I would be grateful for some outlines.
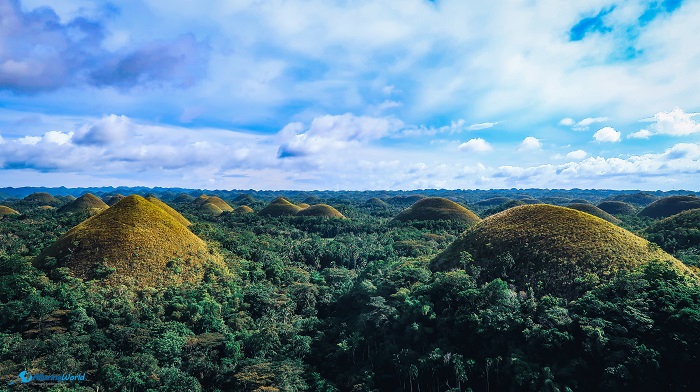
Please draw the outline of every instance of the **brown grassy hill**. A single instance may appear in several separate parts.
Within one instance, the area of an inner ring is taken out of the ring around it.
[[[247,214],[252,213],[255,211],[253,209],[246,205],[242,205],[244,206],[240,206],[235,209],[234,208],[234,213],[239,214]]]
[[[230,205],[220,198],[216,196],[213,196],[208,198],[204,204],[212,204],[214,205],[223,211],[233,211],[233,209]]]
[[[604,201],[597,205],[602,210],[610,214],[617,215],[633,215],[637,213],[637,209],[632,205],[628,203],[620,201]]]
[[[593,205],[588,203],[573,203],[566,206],[566,207],[578,210],[598,217],[614,224],[618,224],[622,221],[612,215]]]
[[[67,195],[63,197],[63,198],[65,202],[70,202],[76,200],[76,197],[72,195]]]
[[[25,197],[23,200],[27,201],[40,203],[46,205],[52,205],[59,204],[58,200],[48,193],[44,192],[35,192]]]
[[[311,217],[315,217],[336,218],[345,219],[346,217],[332,206],[325,204],[317,204],[299,211],[296,215],[298,216]]]
[[[202,194],[193,200],[193,203],[198,206],[204,204],[209,198],[209,196]]]
[[[113,195],[106,197],[103,199],[105,203],[109,206],[111,206],[117,203],[124,198],[125,198],[125,196],[120,194],[116,194],[118,195]]]
[[[421,221],[428,220],[444,220],[461,221],[473,223],[479,222],[480,218],[468,209],[456,203],[444,198],[430,197],[432,198],[425,198],[417,202],[397,215],[393,220],[400,221],[406,221],[417,220]]]
[[[385,208],[388,207],[388,203],[387,203],[380,199],[375,197],[369,199],[364,203],[366,206],[377,207]]]
[[[620,201],[628,203],[640,207],[644,207],[650,204],[659,199],[659,197],[657,196],[642,192],[630,194],[622,194],[609,197],[604,201]]]
[[[665,218],[679,213],[683,211],[700,208],[700,198],[693,196],[670,196],[658,200],[649,205],[638,213],[638,215],[654,218]]]
[[[2,205],[0,205],[0,218],[6,215],[19,215],[21,214],[17,211],[9,207]]]
[[[40,206],[37,208],[44,210],[52,210],[56,209],[56,207],[47,205],[42,205],[44,206]]]
[[[322,201],[321,200],[318,196],[312,196],[314,195],[306,197],[303,201],[303,203],[310,204],[308,205],[318,204]]]
[[[463,268],[476,274],[482,283],[497,278],[502,278],[522,290],[531,287],[541,294],[552,294],[567,297],[575,296],[580,284],[577,279],[593,280],[600,279],[605,280],[619,270],[628,270],[638,265],[654,260],[665,261],[688,273],[687,267],[657,247],[651,245],[648,241],[602,219],[570,208],[541,204],[515,207],[492,216],[471,227],[444,251],[431,261],[431,269],[436,271]],[[461,252],[468,252],[473,257],[473,261],[461,258]]]
[[[305,209],[309,207],[310,207],[310,205],[306,203],[300,203],[296,205],[300,207],[300,208]]]
[[[212,263],[222,266],[221,256],[211,253],[205,243],[174,218],[156,205],[138,195],[131,195],[113,206],[75,226],[42,253],[35,261],[35,265],[46,267],[47,257],[55,257],[57,267],[67,267],[77,276],[84,279],[103,278],[109,284],[122,284],[140,286],[160,286],[198,281],[202,278],[205,264]]]
[[[78,213],[87,212],[93,214],[98,213],[103,210],[110,207],[98,197],[90,193],[86,193],[75,200],[67,204],[59,209],[59,213]]]
[[[258,213],[259,215],[264,216],[270,216],[274,217],[295,215],[302,209],[298,206],[293,204],[284,198],[282,197],[278,197],[269,204]]]
[[[153,196],[146,197],[146,199],[163,210],[182,224],[186,226],[191,226],[191,222],[188,220],[177,211],[164,202],[157,198]]]
[[[199,207],[200,211],[210,215],[217,216],[221,215],[223,212],[216,204],[212,203],[204,203]]]

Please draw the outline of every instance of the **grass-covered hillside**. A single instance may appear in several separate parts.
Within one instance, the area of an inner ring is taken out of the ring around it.
[[[445,198],[423,198],[397,215],[393,220],[400,221],[415,221],[438,220],[459,221],[461,222],[474,223],[480,220],[478,216],[465,207]]]
[[[515,207],[487,218],[467,231],[455,242],[431,262],[431,268],[438,271],[460,268],[472,271],[484,282],[499,278],[511,283],[521,290],[534,289],[539,295],[552,294],[563,296],[576,295],[579,282],[583,283],[588,279],[608,279],[620,270],[630,270],[641,264],[655,260],[664,260],[684,270],[682,264],[666,253],[652,246],[648,241],[597,217],[573,209],[542,204]]]
[[[683,211],[700,208],[700,198],[693,195],[689,195],[687,196],[671,196],[660,199],[647,206],[639,212],[639,215],[652,218],[665,218],[679,213]]]

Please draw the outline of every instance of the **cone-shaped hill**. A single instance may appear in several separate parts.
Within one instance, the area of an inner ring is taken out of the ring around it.
[[[296,215],[296,213],[300,211],[301,207],[293,204],[284,198],[282,197],[278,197],[269,204],[258,213],[259,215],[264,216],[270,216],[274,217]]]
[[[237,214],[249,214],[254,212],[254,210],[248,206],[246,205],[242,205],[244,206],[240,206],[234,209],[234,213]]]
[[[682,263],[660,249],[651,246],[648,241],[602,219],[570,208],[541,204],[515,207],[487,218],[470,228],[444,251],[431,261],[431,270],[438,271],[459,268],[478,271],[478,281],[487,282],[496,278],[504,279],[522,290],[529,286],[536,290],[538,294],[552,294],[569,298],[575,296],[577,289],[576,279],[590,280],[594,276],[604,280],[619,270],[628,270],[638,265],[654,260],[666,261],[687,273],[692,273]],[[473,257],[473,261],[461,259],[462,252],[468,252]]]
[[[188,220],[177,211],[164,202],[154,196],[150,196],[146,198],[146,199],[155,205],[163,210],[178,221],[180,223],[186,226],[190,226],[191,222]]]
[[[369,199],[364,203],[366,206],[373,207],[384,208],[388,207],[388,203],[387,203],[380,199],[376,197],[374,197]]]
[[[614,224],[618,224],[622,221],[612,215],[593,205],[589,203],[573,203],[566,206],[566,207],[578,210],[598,217]]]
[[[610,214],[617,215],[633,215],[637,213],[637,209],[632,205],[628,203],[620,201],[604,201],[597,205],[602,210]]]
[[[297,212],[296,216],[313,217],[336,218],[345,219],[346,217],[332,206],[325,204],[315,204]]]
[[[700,208],[700,198],[690,195],[688,196],[670,196],[658,200],[649,205],[638,213],[641,216],[645,216],[653,218],[665,218],[679,213],[683,211]]]
[[[37,257],[35,264],[41,267],[47,267],[46,262],[48,257],[56,258],[56,267],[67,267],[77,276],[84,279],[103,278],[108,284],[124,284],[142,287],[161,286],[186,282],[197,282],[202,278],[205,263],[212,262],[218,265],[224,265],[220,256],[211,253],[205,243],[169,214],[155,204],[137,195],[131,195],[113,206],[75,226]]]
[[[9,207],[2,205],[0,205],[0,218],[1,218],[6,215],[19,215],[21,214],[17,211]]]
[[[59,213],[79,213],[86,212],[92,214],[98,213],[103,210],[108,208],[109,206],[98,197],[90,193],[86,193],[75,200],[65,205],[59,209]]]
[[[669,252],[675,252],[677,251],[700,246],[700,209],[694,209],[682,212],[657,222],[646,230],[647,238],[658,244],[665,250]]]
[[[471,223],[476,223],[481,219],[468,209],[454,202],[444,198],[431,197],[422,199],[400,213],[393,219],[397,221],[407,221],[416,220],[420,221],[431,220],[442,220],[461,221]]]
[[[59,201],[50,194],[45,192],[36,192],[26,196],[23,200],[33,202],[39,203],[45,205],[52,205],[59,204]]]
[[[303,200],[303,203],[311,205],[315,204],[319,204],[321,201],[321,200],[318,196],[312,195],[307,197]]]
[[[105,203],[109,206],[111,206],[117,203],[124,198],[126,197],[120,194],[115,194],[117,195],[113,195],[106,197],[103,199]]]
[[[209,198],[209,196],[202,194],[193,200],[193,203],[196,205],[201,205],[205,203]]]
[[[212,196],[207,198],[205,202],[199,207],[204,211],[212,213],[218,210],[222,212],[213,214],[218,215],[226,211],[230,212],[234,210],[230,205],[220,198],[216,196]]]
[[[309,205],[311,204],[304,203],[300,203],[296,205],[300,207],[300,208],[305,209],[311,206]]]

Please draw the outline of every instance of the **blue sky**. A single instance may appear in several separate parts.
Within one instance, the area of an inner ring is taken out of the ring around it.
[[[205,7],[199,2],[171,0],[84,1],[0,0],[0,183],[4,186],[83,186],[122,185],[171,186],[217,189],[316,189],[525,188],[700,189],[700,45],[700,1],[551,1],[465,2],[460,0],[332,1],[209,1]]]

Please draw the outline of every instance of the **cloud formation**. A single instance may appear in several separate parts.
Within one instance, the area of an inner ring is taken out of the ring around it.
[[[593,136],[596,141],[601,142],[619,142],[621,139],[621,133],[613,128],[611,127],[605,127],[598,130]]]
[[[459,145],[458,150],[464,152],[471,152],[482,153],[492,151],[493,147],[487,142],[481,138],[475,138]]]
[[[523,140],[519,146],[519,150],[536,150],[541,148],[541,144],[540,140],[532,136],[528,136]]]

